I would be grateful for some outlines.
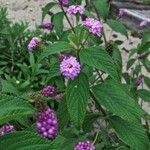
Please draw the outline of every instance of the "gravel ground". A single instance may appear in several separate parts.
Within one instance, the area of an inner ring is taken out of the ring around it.
[[[20,21],[24,21],[29,23],[29,26],[31,29],[35,27],[36,24],[41,24],[41,8],[46,5],[49,1],[50,2],[54,0],[0,0],[0,6],[4,6],[8,8],[8,17],[15,22]],[[120,48],[126,47],[124,48],[129,49],[132,47],[132,48],[137,46],[137,44],[141,41],[137,38],[134,38],[130,36],[128,40],[124,37],[119,34],[118,35],[118,39],[124,41],[124,43]],[[105,30],[108,40],[110,36],[112,34],[115,34],[109,29],[111,28],[106,27]],[[123,63],[123,64],[127,64],[126,63],[128,56],[126,52],[122,51]],[[150,115],[150,104],[144,103],[143,107]],[[147,72],[146,73],[144,69],[144,73],[147,75],[148,75]],[[57,7],[54,11],[58,11]],[[133,44],[129,44],[132,42],[133,42]],[[66,22],[65,24],[67,24]]]

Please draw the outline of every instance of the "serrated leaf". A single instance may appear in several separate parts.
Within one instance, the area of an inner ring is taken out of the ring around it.
[[[145,89],[141,89],[136,92],[138,92],[138,96],[142,98],[142,100],[149,102],[150,102],[150,91],[149,91]]]
[[[42,9],[42,20],[44,20],[45,16],[49,13],[50,9],[56,5],[58,3],[51,2],[49,3],[43,8]]]
[[[115,20],[109,19],[111,20],[107,20],[107,24],[115,31],[122,34],[122,35],[126,35],[124,36],[128,37],[128,35],[127,31],[125,27],[121,22]]]
[[[144,81],[148,88],[150,89],[150,78],[145,76],[144,77]]]
[[[116,115],[124,119],[129,120],[136,120],[140,118],[143,113],[142,109],[138,106],[132,96],[133,95],[128,93],[130,93],[124,85],[121,84],[117,82],[112,80],[109,80],[104,83],[99,85],[94,86],[93,89],[93,93],[99,104],[102,105],[108,109],[108,110],[112,112]]]
[[[66,127],[68,123],[69,119],[69,114],[68,113],[66,100],[67,99],[63,98],[60,103],[59,106],[57,113],[58,120],[59,124],[59,129],[61,130],[65,129],[63,128]]]
[[[69,82],[66,92],[66,97],[68,109],[68,111],[70,115],[70,117],[73,122],[77,127],[81,128],[83,123],[86,111],[87,103],[88,103],[89,85],[87,76],[85,74],[81,73],[78,77],[75,78],[75,80]]]
[[[53,141],[51,141],[41,137],[40,135],[33,131],[17,131],[19,132],[14,132],[14,133],[3,136],[0,137],[0,146],[1,150],[33,150],[49,150],[47,149],[54,150],[61,150],[61,139],[57,139],[57,138]],[[62,140],[63,142],[63,139]]]
[[[50,56],[48,55],[54,54],[65,51],[69,50],[71,47],[71,46],[68,42],[60,41],[58,42],[57,42],[49,46],[43,50],[39,58],[40,60],[44,58]]]
[[[127,70],[135,63],[136,59],[130,59],[127,63]]]
[[[79,56],[80,54],[80,58],[81,62],[90,66],[98,69],[103,71],[107,73],[113,78],[118,80],[119,77],[118,76],[117,69],[113,63],[112,59],[109,55],[105,50],[103,47],[89,47],[91,48],[86,48],[81,50]]]
[[[63,30],[63,23],[64,13],[63,12],[59,12],[55,14],[54,14],[52,18],[53,26],[54,24],[54,29],[55,29],[57,34],[60,35],[62,34]]]
[[[147,136],[143,128],[140,124],[139,122],[129,122],[122,119],[118,117],[115,116],[110,118],[110,122],[113,127],[117,133],[117,134],[121,140],[134,149],[139,150],[148,150],[149,148],[149,141]]]
[[[108,3],[107,0],[93,0],[93,2],[96,8],[99,13],[100,16],[104,19],[106,19],[108,15],[109,11]]]
[[[0,96],[0,124],[6,123],[6,122],[17,119],[17,117],[22,117],[28,115],[32,115],[35,111],[35,109],[30,105],[22,99],[20,98],[8,95],[3,94],[1,95]]]

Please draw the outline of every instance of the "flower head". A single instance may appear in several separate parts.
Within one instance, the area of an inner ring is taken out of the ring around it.
[[[59,3],[64,6],[68,5],[68,0],[59,0]]]
[[[140,22],[140,27],[143,27],[147,26],[148,22],[145,20],[144,20]]]
[[[137,78],[135,82],[135,84],[137,87],[141,85],[142,83],[142,79],[141,78]]]
[[[74,150],[95,150],[95,147],[88,141],[81,141],[83,142],[79,142],[75,147]]]
[[[43,110],[45,111],[39,112],[37,114],[37,119],[36,124],[37,130],[39,133],[40,134],[44,137],[52,140],[53,139],[57,136],[58,126],[58,122],[56,117],[52,109],[48,107]]]
[[[42,27],[43,29],[52,30],[53,28],[53,24],[50,22],[43,22]]]
[[[89,30],[89,32],[94,34],[95,35],[100,36],[102,31],[103,26],[101,22],[95,19],[91,18],[87,18],[85,19],[87,20],[83,21],[83,25],[85,25]]]
[[[29,43],[28,46],[28,50],[31,51],[32,51],[37,48],[38,45],[40,41],[39,38],[35,37],[33,37]]]
[[[80,67],[81,67],[78,61],[77,61],[76,57],[71,56],[69,57],[64,58],[60,65],[60,70],[63,75],[64,76],[68,78],[68,79],[72,79],[73,80],[77,75],[78,77],[78,75],[80,72]]]
[[[84,13],[84,7],[81,5],[71,5],[73,6],[69,6],[67,10],[67,12],[69,15],[82,14]]]
[[[7,125],[3,125],[0,129],[0,136],[10,133],[12,133],[14,131],[14,127],[15,126],[11,125],[5,124]]]
[[[120,8],[119,11],[119,17],[121,17],[125,15],[125,8]]]
[[[49,85],[49,86],[46,87],[41,90],[41,92],[45,97],[54,96],[55,90],[55,88],[54,87]]]

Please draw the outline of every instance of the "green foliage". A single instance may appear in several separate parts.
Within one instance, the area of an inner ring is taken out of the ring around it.
[[[66,102],[67,100],[68,111],[70,115],[71,119],[77,127],[81,128],[83,123],[86,111],[86,108],[88,103],[88,99],[89,93],[88,95],[89,87],[88,78],[82,73],[74,80],[69,82],[68,86],[66,90]]]
[[[138,92],[138,96],[142,98],[142,100],[147,101],[149,102],[150,100],[150,91],[143,89],[136,91]]]

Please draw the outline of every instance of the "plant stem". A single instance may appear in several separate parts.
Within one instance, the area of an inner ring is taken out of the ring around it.
[[[96,142],[99,134],[99,130],[96,134],[95,138],[92,144],[94,145]]]

